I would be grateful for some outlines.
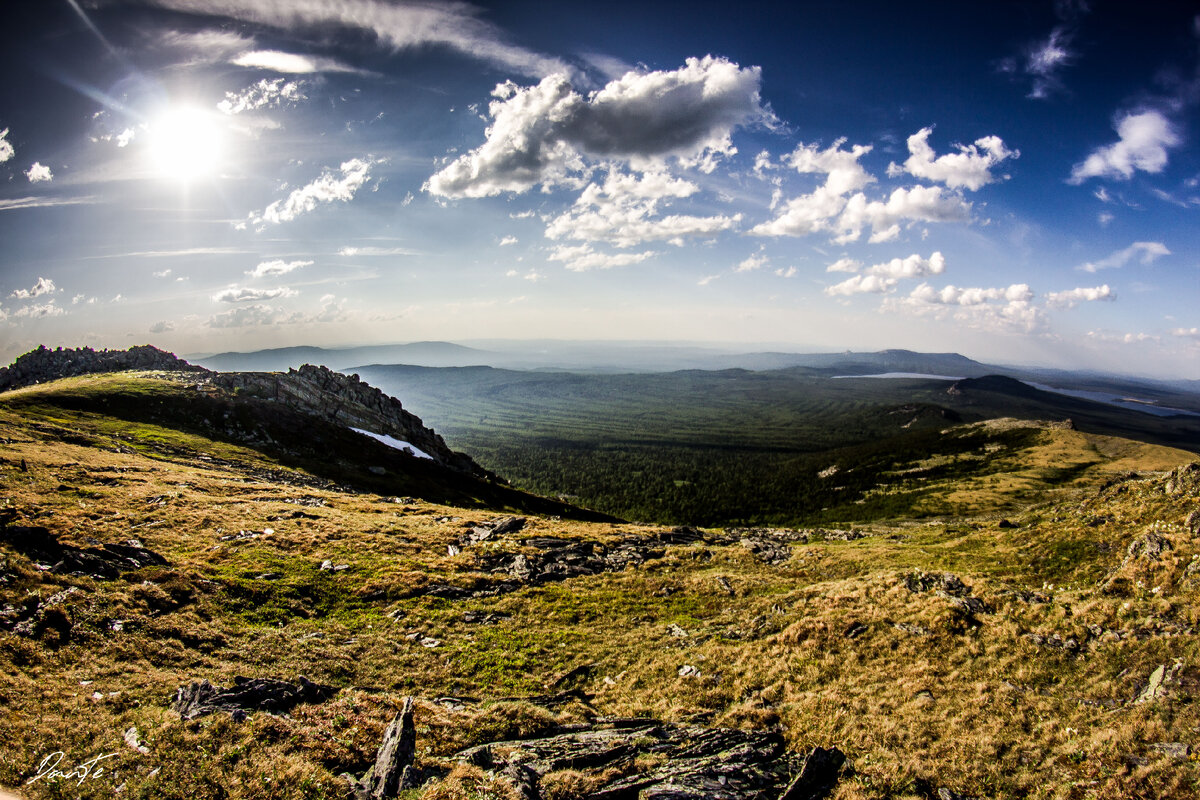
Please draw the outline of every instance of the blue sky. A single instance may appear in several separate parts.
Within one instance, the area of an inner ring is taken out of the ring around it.
[[[0,357],[8,359],[38,344],[119,347],[148,342],[183,353],[415,341],[538,338],[707,342],[758,348],[957,351],[981,360],[1085,367],[1200,379],[1200,19],[1192,3],[739,3],[398,3],[372,0],[45,0],[7,6],[0,50]]]

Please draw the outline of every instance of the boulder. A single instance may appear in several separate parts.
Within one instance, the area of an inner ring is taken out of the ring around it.
[[[250,711],[284,712],[298,704],[322,702],[338,691],[332,687],[314,683],[301,676],[296,684],[276,679],[251,679],[239,676],[234,678],[234,687],[224,688],[213,685],[207,679],[179,687],[172,698],[171,710],[177,712],[185,720],[192,720],[212,713],[227,712],[242,720]]]

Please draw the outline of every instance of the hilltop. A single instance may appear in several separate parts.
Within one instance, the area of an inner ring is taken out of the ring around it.
[[[257,797],[554,798],[749,798],[1188,797],[1200,794],[1192,750],[1200,723],[1200,467],[1183,452],[1021,419],[962,422],[940,418],[921,443],[970,441],[964,472],[933,450],[921,462],[872,472],[870,498],[902,490],[917,473],[942,505],[937,516],[881,515],[849,525],[695,527],[628,523],[518,492],[494,479],[406,452],[350,431],[333,395],[367,424],[405,419],[391,405],[349,400],[373,390],[318,371],[227,378],[191,369],[77,375],[0,393],[0,699],[0,782],[32,797]]]

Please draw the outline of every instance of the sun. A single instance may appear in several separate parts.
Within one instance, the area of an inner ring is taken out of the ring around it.
[[[225,153],[224,131],[217,114],[196,107],[182,106],[168,109],[151,121],[148,126],[149,154],[153,168],[160,176],[186,182],[213,177],[219,172]]]

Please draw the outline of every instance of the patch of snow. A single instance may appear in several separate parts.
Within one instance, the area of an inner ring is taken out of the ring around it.
[[[407,452],[417,457],[434,460],[432,456],[424,452],[410,443],[390,436],[376,433],[364,429],[354,428],[350,428],[357,433],[370,437],[392,448]]]

